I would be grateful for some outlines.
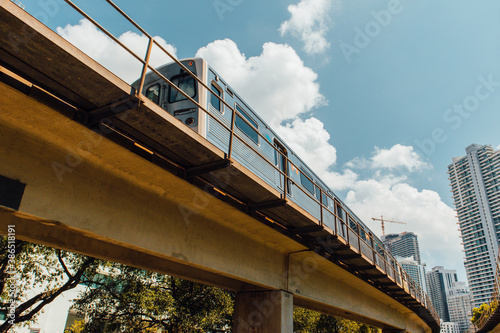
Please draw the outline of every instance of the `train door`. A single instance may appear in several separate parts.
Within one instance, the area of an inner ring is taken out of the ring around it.
[[[279,142],[275,138],[274,142],[275,150],[275,162],[277,166],[281,172],[278,176],[279,180],[279,186],[282,190],[287,192],[288,195],[291,195],[291,183],[289,177],[290,176],[288,164],[288,156],[287,149]]]
[[[342,237],[343,239],[347,240],[346,225],[347,224],[345,211],[340,203],[336,201],[335,204],[335,209],[336,219],[337,229],[338,235]]]

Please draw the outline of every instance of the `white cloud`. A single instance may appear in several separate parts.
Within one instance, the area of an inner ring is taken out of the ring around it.
[[[410,172],[418,171],[431,168],[430,164],[423,161],[420,155],[416,152],[412,146],[405,146],[400,144],[396,144],[388,149],[375,147],[375,149],[370,159],[363,157],[357,157],[346,163],[345,166],[354,169],[385,169],[392,170],[400,168],[405,168]]]
[[[228,39],[218,40],[199,49],[196,56],[204,58],[250,105],[271,127],[276,128],[285,120],[294,119],[299,115],[312,109],[326,104],[325,98],[319,91],[319,85],[316,81],[317,75],[313,70],[305,66],[301,59],[290,46],[272,43],[265,43],[261,55],[247,58],[239,50],[236,44]]]
[[[330,45],[325,36],[329,28],[330,18],[328,14],[334,2],[339,3],[335,0],[302,0],[296,5],[291,5],[287,7],[291,15],[290,19],[282,23],[279,29],[282,36],[288,33],[295,37],[300,39],[304,44],[303,49],[310,55],[324,52]]]
[[[96,28],[92,23],[83,18],[77,25],[68,25],[63,28],[57,27],[57,33],[70,42],[112,72],[127,82],[131,83],[138,79],[141,73],[142,67],[141,63],[110,38]],[[144,58],[146,53],[148,42],[148,37],[129,31],[119,36],[118,39],[140,57]],[[158,48],[153,49],[150,60],[153,67],[157,67],[172,60]],[[169,52],[175,56],[176,52],[176,48],[168,43],[163,39],[159,37],[154,37],[156,41]]]
[[[343,190],[352,187],[357,179],[357,174],[350,170],[344,170],[342,174],[330,169],[336,164],[336,150],[334,146],[329,143],[330,135],[324,128],[324,124],[316,118],[312,117],[305,120],[297,119],[291,123],[279,127],[277,131],[280,136],[306,164],[310,166],[317,175],[333,190]]]
[[[380,149],[375,146],[375,152],[371,159],[373,168],[382,168],[393,169],[401,167],[406,167],[411,172],[424,169],[429,169],[430,165],[422,160],[419,154],[415,152],[412,146],[404,146],[400,144],[397,144],[389,149]]]
[[[459,242],[459,234],[455,216],[455,211],[443,202],[437,192],[426,190],[419,191],[415,188],[405,183],[399,183],[394,185],[373,180],[358,181],[351,191],[347,194],[346,203],[378,236],[382,234],[379,222],[373,222],[370,218],[383,216],[387,218],[407,223],[407,225],[385,223],[386,233],[399,233],[405,231],[414,232],[419,238],[419,242],[422,258],[427,263],[429,268],[439,265],[443,265],[450,269],[456,269],[463,273],[463,256]]]
[[[500,145],[498,145],[495,149],[496,151],[500,150]]]
[[[278,129],[279,134],[283,139],[307,164],[312,165],[314,164],[318,170],[326,170],[332,165],[336,163],[336,150],[332,145],[328,143],[330,136],[328,132],[324,129],[324,123],[313,117],[304,121],[300,119],[296,119],[293,123],[283,126]]]

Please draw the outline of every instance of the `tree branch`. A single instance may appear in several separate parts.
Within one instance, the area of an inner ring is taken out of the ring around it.
[[[61,265],[64,271],[68,277],[69,279],[73,278],[73,277],[69,271],[65,263],[62,258],[61,250],[57,249],[56,251],[59,262]]]
[[[80,267],[75,275],[70,278],[64,285],[57,289],[44,292],[33,297],[16,308],[14,324],[29,320],[46,305],[50,303],[63,292],[75,288],[80,282],[81,278],[86,270],[95,260],[94,258],[88,258]],[[0,333],[8,331],[13,325],[7,319],[0,327]],[[39,302],[42,302],[33,309],[24,315],[21,314]]]

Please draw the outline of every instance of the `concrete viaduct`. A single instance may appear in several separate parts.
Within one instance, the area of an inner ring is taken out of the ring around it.
[[[385,332],[439,332],[439,320],[404,284],[382,272],[351,245],[342,243],[336,236],[326,237],[336,255],[310,245],[304,235],[325,232],[307,225],[291,228],[275,222],[280,210],[270,207],[249,207],[242,204],[243,200],[227,193],[221,179],[251,189],[252,202],[271,202],[280,197],[236,162],[210,169],[225,158],[222,152],[148,100],[139,100],[133,93],[132,88],[10,1],[0,0],[0,174],[0,233],[5,234],[9,225],[14,225],[17,238],[181,277],[237,292],[234,332],[293,332],[292,317],[293,304],[380,327]],[[301,211],[291,203],[285,203],[284,215]],[[93,127],[81,125],[82,113],[87,119],[97,117]],[[121,134],[116,129],[128,129],[129,136]]]

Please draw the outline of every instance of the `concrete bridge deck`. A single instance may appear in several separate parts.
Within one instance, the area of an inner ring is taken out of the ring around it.
[[[248,316],[256,312],[268,322],[280,320],[280,329],[271,332],[290,332],[290,303],[371,324],[387,331],[439,332],[439,324],[428,308],[403,284],[376,265],[352,245],[323,228],[301,208],[290,202],[280,202],[282,196],[234,161],[227,162],[222,152],[148,100],[140,101],[129,86],[11,2],[0,0],[0,64],[8,69],[1,74],[0,93],[0,176],[21,194],[0,210],[0,232],[5,233],[7,225],[15,225],[18,238],[182,277],[236,291],[242,295],[237,316],[244,325],[251,321]],[[247,308],[249,303],[267,304],[273,299],[273,312],[259,307]],[[78,123],[82,118],[95,120],[91,129]],[[277,297],[265,294],[277,290]]]

